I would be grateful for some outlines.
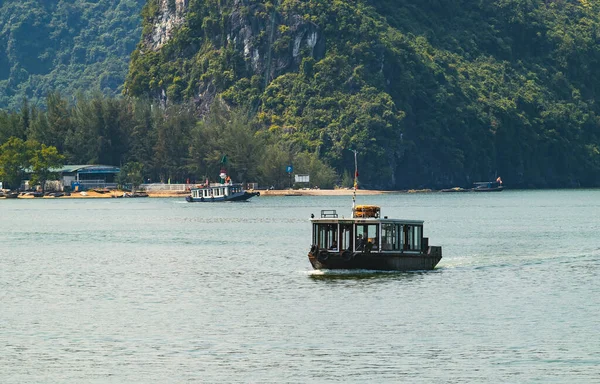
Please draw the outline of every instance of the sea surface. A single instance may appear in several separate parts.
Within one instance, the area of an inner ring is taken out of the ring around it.
[[[443,259],[434,271],[406,273],[361,271],[313,272],[306,255],[310,247],[310,214],[320,215],[320,209],[336,209],[340,215],[350,215],[351,197],[257,197],[246,203],[186,203],[181,198],[0,200],[0,383],[324,383],[600,383],[600,190],[504,191],[500,193],[434,193],[357,196],[357,203],[380,205],[388,217],[425,220],[425,234],[433,245],[443,246]]]

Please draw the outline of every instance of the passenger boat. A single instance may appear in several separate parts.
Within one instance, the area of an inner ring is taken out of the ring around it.
[[[225,202],[229,201],[233,202],[240,201],[245,201],[255,196],[260,196],[260,192],[250,192],[245,190],[242,184],[233,184],[230,177],[227,174],[226,165],[228,156],[224,155],[221,161],[221,168],[219,176],[220,183],[209,183],[207,178],[205,185],[200,185],[195,188],[190,188],[190,195],[186,196],[186,201],[191,202]]]
[[[428,238],[423,236],[423,221],[417,220],[391,219],[386,216],[381,217],[379,206],[365,205],[358,205],[353,209],[351,218],[340,218],[335,210],[321,210],[321,218],[312,218],[312,244],[308,257],[314,269],[356,269],[405,271],[418,270],[431,270],[438,264],[442,257],[442,246],[430,246]]]
[[[185,198],[189,202],[214,202],[237,201],[245,201],[255,196],[260,196],[260,192],[251,192],[244,190],[242,184],[211,183],[211,184],[190,189],[190,194]]]
[[[423,221],[417,220],[392,219],[385,216],[381,217],[381,210],[379,206],[369,205],[355,205],[355,194],[354,192],[352,214],[350,218],[338,217],[336,210],[322,210],[319,219],[311,215],[312,231],[312,242],[308,257],[310,262],[314,269],[357,269],[402,271],[433,270],[442,258],[442,246],[430,246],[428,238],[423,236]],[[356,193],[358,172],[355,172],[355,180],[354,189]]]

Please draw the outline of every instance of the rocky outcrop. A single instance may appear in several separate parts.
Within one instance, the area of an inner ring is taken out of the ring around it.
[[[146,42],[152,50],[158,50],[164,46],[171,38],[173,33],[185,20],[185,13],[187,9],[189,0],[159,0],[159,11],[151,33],[147,38]]]
[[[306,21],[299,14],[283,14],[276,12],[272,12],[267,19],[261,19],[257,16],[262,10],[262,6],[254,6],[251,12],[243,11],[239,8],[232,13],[230,27],[227,37],[229,42],[233,42],[238,50],[242,52],[247,63],[254,74],[265,74],[272,79],[285,72],[297,69],[305,56],[311,56],[316,58],[323,57],[325,53],[325,41],[320,29],[316,24]]]
[[[319,26],[309,21],[305,21],[299,14],[283,14],[276,11],[270,12],[266,11],[264,4],[249,4],[245,1],[235,1],[225,26],[226,30],[222,31],[226,38],[226,44],[234,44],[236,51],[242,53],[247,65],[248,72],[259,75],[266,75],[272,79],[285,72],[297,69],[305,56],[311,56],[316,58],[323,57],[325,53],[325,42]],[[160,50],[172,37],[177,28],[185,23],[189,7],[188,0],[159,0],[159,9],[154,19],[154,23],[150,34],[146,35],[144,39],[146,48],[155,51]],[[222,45],[222,39],[220,35],[212,35],[210,38],[215,46]]]

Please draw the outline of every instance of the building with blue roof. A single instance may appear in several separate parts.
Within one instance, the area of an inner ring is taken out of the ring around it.
[[[55,182],[48,181],[48,185],[51,189],[60,190],[82,191],[87,189],[102,188],[112,189],[117,187],[116,177],[120,172],[120,168],[115,166],[105,165],[65,165],[61,167],[49,169],[59,176]]]

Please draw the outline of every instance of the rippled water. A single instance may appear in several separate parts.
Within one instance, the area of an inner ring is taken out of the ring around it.
[[[73,383],[284,382],[531,383],[600,382],[600,190],[556,191],[506,191],[497,194],[406,194],[357,197],[360,203],[380,204],[385,216],[425,220],[425,234],[433,245],[442,245],[444,257],[435,271],[411,273],[313,272],[307,258],[310,236],[309,215],[326,208],[349,214],[350,197],[259,197],[247,203],[190,204],[178,199],[38,200],[0,200],[0,383]]]

